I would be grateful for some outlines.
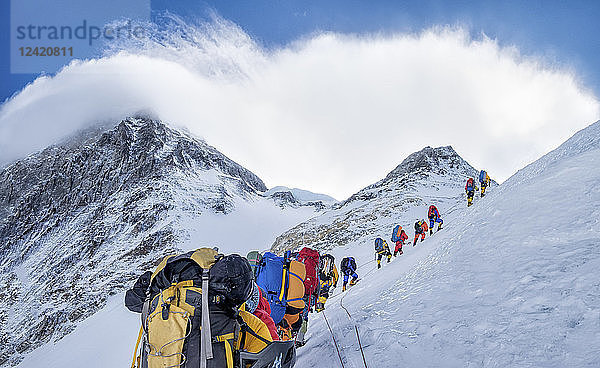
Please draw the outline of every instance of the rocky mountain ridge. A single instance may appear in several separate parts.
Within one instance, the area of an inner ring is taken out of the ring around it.
[[[293,228],[278,237],[272,246],[273,251],[280,252],[306,246],[326,250],[356,242],[370,243],[372,237],[381,236],[388,239],[388,234],[381,234],[379,229],[390,228],[390,232],[399,217],[404,213],[425,207],[414,214],[415,218],[425,218],[427,205],[435,203],[442,212],[451,210],[463,200],[463,188],[467,177],[477,177],[478,171],[459,156],[451,146],[433,148],[427,147],[410,155],[383,179],[361,190],[347,199],[334,205],[332,209]]]

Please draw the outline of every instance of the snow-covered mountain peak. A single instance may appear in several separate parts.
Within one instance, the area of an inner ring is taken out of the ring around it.
[[[428,147],[411,154],[405,159],[383,179],[361,190],[346,200],[339,203],[333,208],[341,208],[355,201],[367,201],[377,198],[388,198],[403,195],[410,191],[414,192],[418,188],[433,191],[438,191],[449,183],[454,183],[462,181],[469,177],[475,177],[479,172],[467,162],[450,146],[436,148]]]
[[[410,155],[399,165],[387,175],[383,182],[387,182],[400,177],[408,173],[416,174],[419,173],[428,173],[445,174],[449,170],[461,170],[465,171],[473,168],[465,161],[461,158],[451,146],[433,148],[428,146],[421,150]]]
[[[382,233],[380,229],[392,229],[399,219],[409,213],[411,219],[426,217],[427,206],[435,203],[443,214],[454,210],[463,199],[463,188],[466,178],[477,176],[477,170],[458,155],[451,146],[434,148],[427,147],[410,155],[383,179],[359,191],[344,201],[334,204],[332,209],[295,227],[278,237],[272,247],[276,251],[280,251],[297,248],[304,245],[326,250],[359,242],[370,243],[377,235],[388,239],[388,234]]]
[[[304,206],[311,206],[320,211],[329,208],[338,201],[328,195],[315,193],[309,191],[296,188],[290,188],[282,186],[278,186],[270,189],[263,194],[266,197],[270,198],[276,202],[280,207],[284,208],[287,206],[295,207]]]
[[[240,179],[252,189],[258,191],[265,191],[266,187],[260,178],[228,158],[202,140],[192,137],[187,134],[169,127],[160,121],[140,117],[124,119],[115,129],[103,134],[99,141],[100,145],[109,144],[120,150],[125,154],[132,154],[136,160],[144,160],[151,159],[154,165],[161,169],[161,166],[166,166],[184,168],[190,168],[197,166],[204,170],[217,169],[232,177]]]

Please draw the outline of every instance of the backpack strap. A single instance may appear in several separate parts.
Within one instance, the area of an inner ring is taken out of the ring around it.
[[[235,333],[229,333],[221,335],[215,336],[213,341],[216,342],[224,342],[227,365],[227,368],[233,368],[234,366],[233,351],[231,340],[235,340]]]
[[[209,288],[209,270],[203,270],[202,277],[202,307],[201,340],[200,365],[201,368],[207,368],[207,360],[212,359],[213,357],[212,345],[211,328],[208,302]]]
[[[289,285],[289,272],[290,274],[288,267],[285,263],[283,267],[282,284],[279,296],[279,300],[284,303],[287,299],[287,293]]]

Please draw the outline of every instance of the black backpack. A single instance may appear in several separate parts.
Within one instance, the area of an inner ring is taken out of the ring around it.
[[[345,257],[342,261],[340,267],[340,268],[343,274],[344,273],[349,269],[356,270],[356,263],[353,257]]]

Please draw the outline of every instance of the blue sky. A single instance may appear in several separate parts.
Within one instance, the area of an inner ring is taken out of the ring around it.
[[[574,69],[587,87],[600,95],[600,35],[600,2],[596,1],[417,1],[350,1],[346,0],[324,1],[238,1],[155,0],[151,2],[153,11],[168,10],[186,17],[206,17],[209,9],[214,9],[223,17],[236,23],[265,47],[276,47],[308,34],[321,31],[330,31],[346,33],[399,32],[415,32],[434,25],[464,25],[475,35],[483,32],[490,37],[498,39],[501,45],[515,45],[526,55],[544,56],[549,62]],[[0,100],[4,100],[37,76],[33,74],[10,74],[9,56],[10,12],[10,1],[2,0],[0,4],[0,50]]]

